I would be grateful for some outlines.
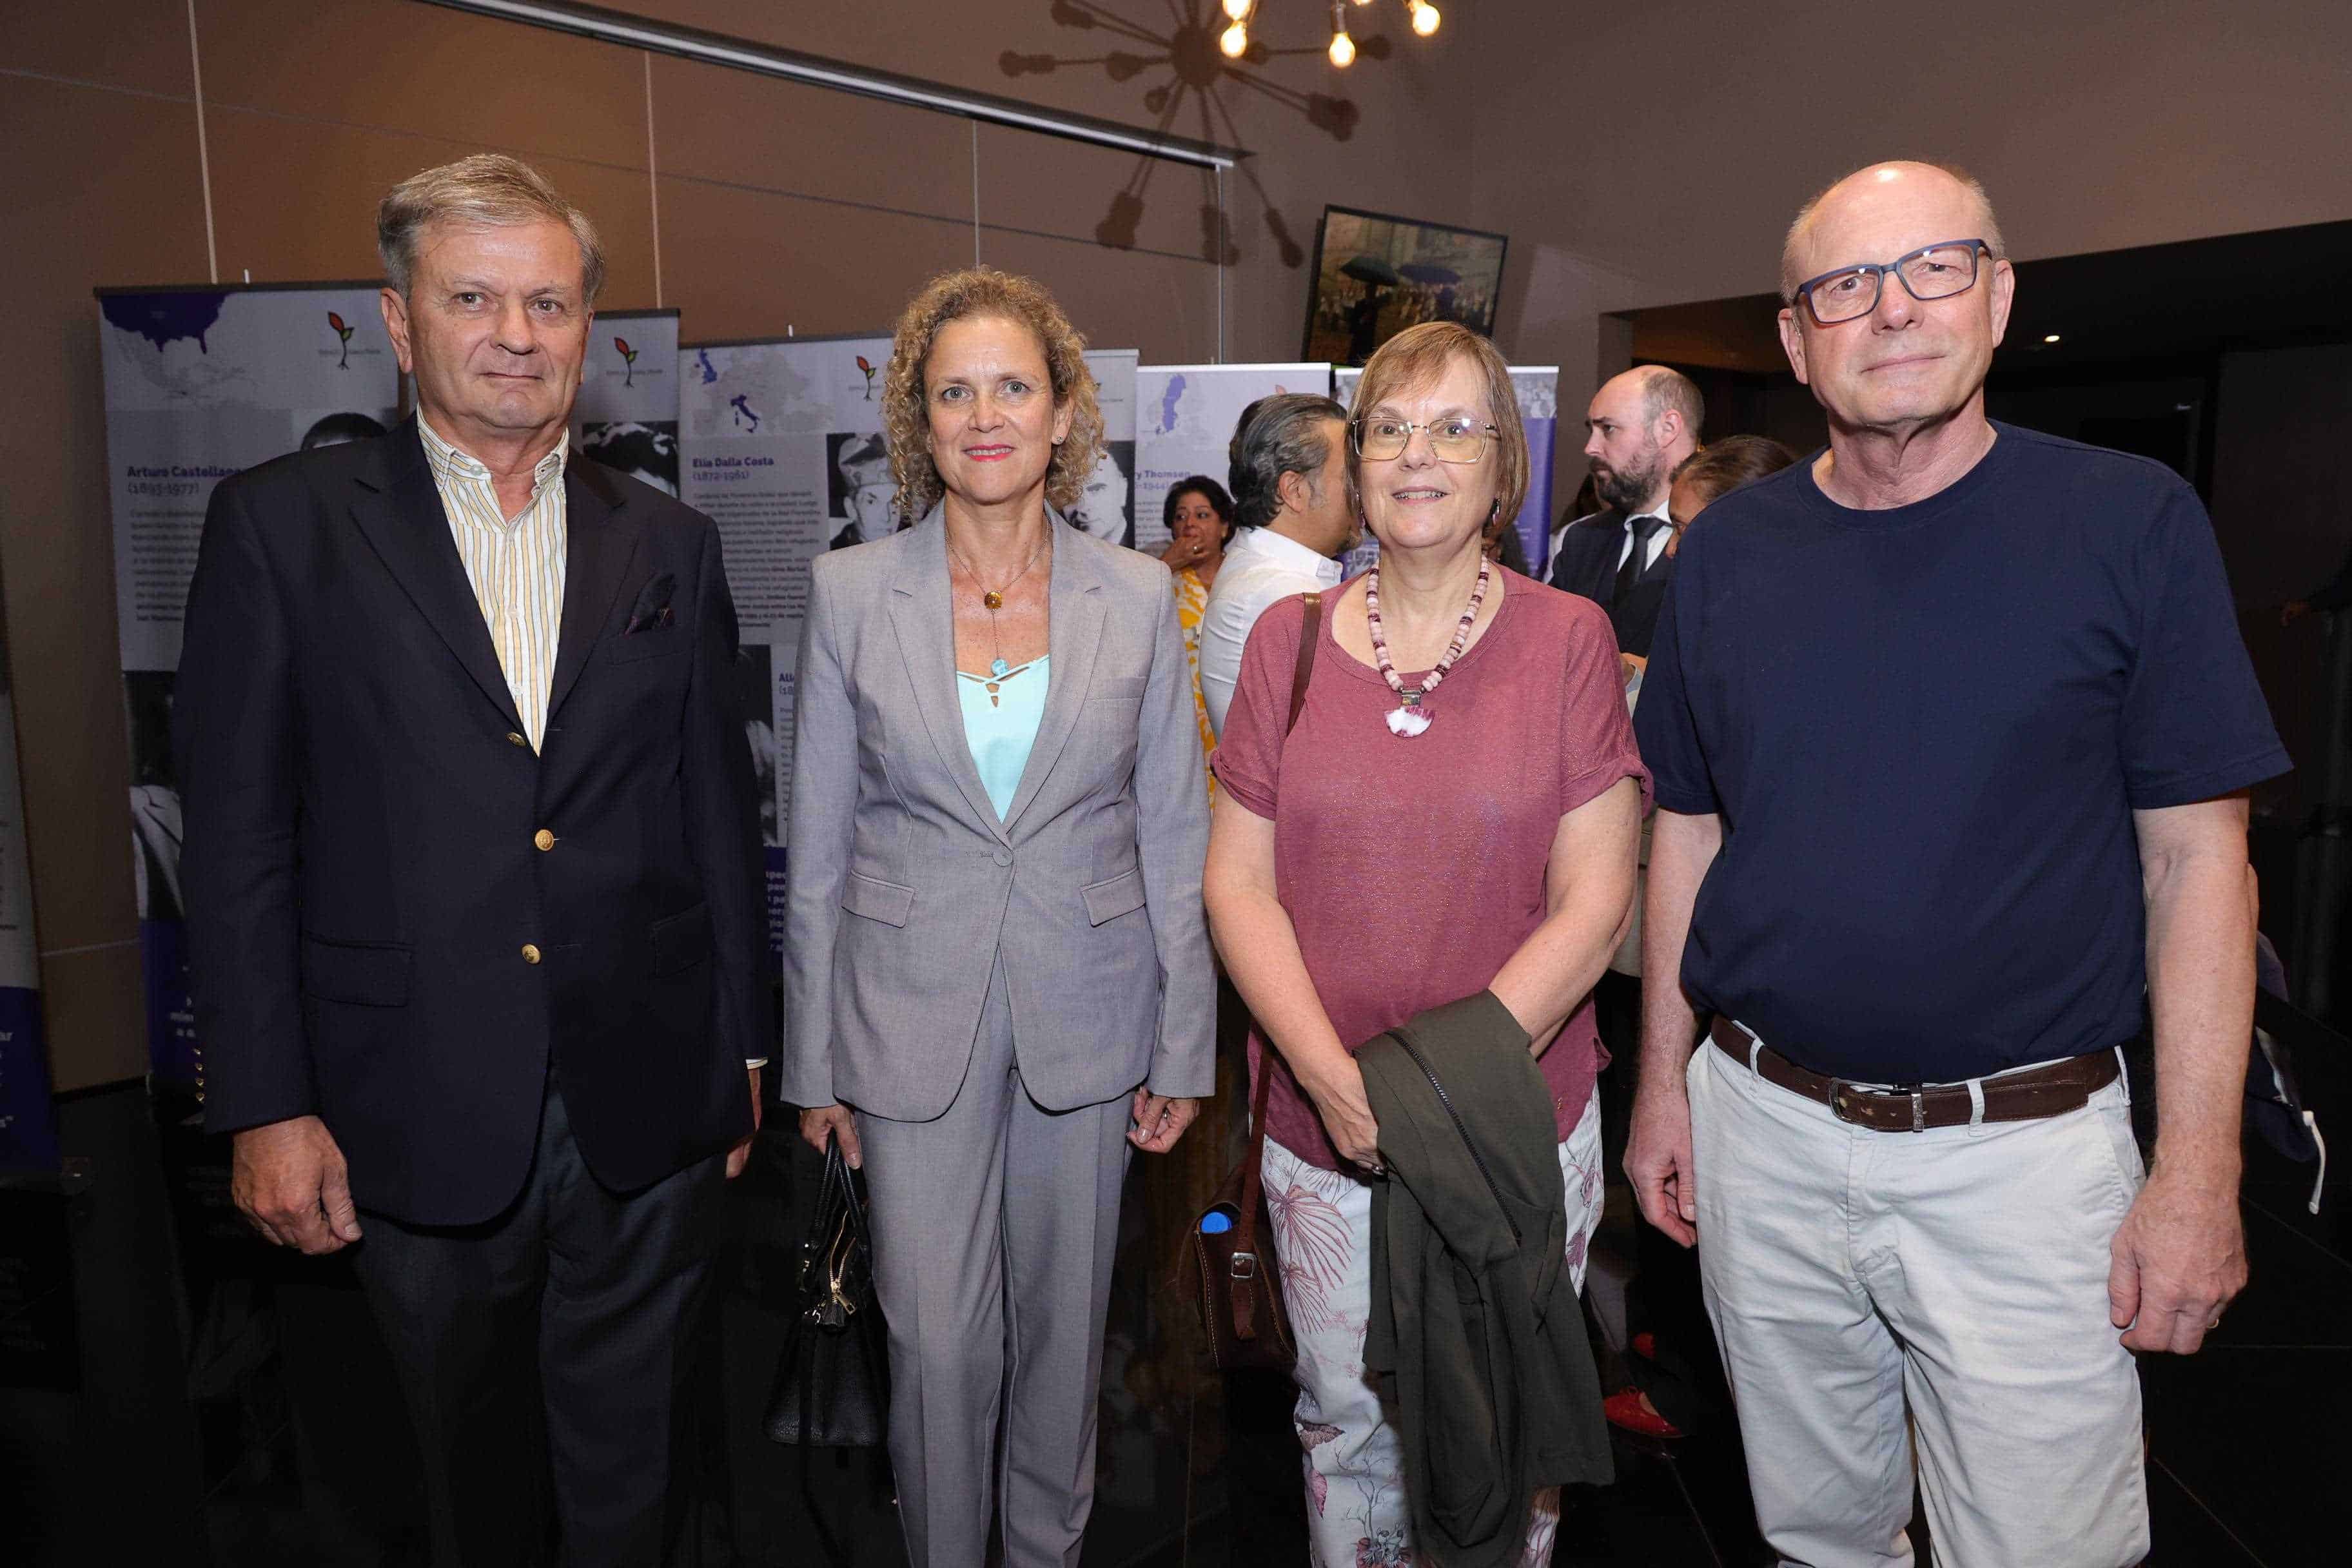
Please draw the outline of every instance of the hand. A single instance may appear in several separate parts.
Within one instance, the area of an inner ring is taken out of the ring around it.
[[[1151,1153],[1164,1153],[1172,1149],[1184,1131],[1199,1115],[1200,1102],[1197,1099],[1167,1097],[1152,1093],[1147,1089],[1138,1089],[1134,1098],[1128,1140],[1136,1149]]]
[[[331,1253],[362,1237],[350,1190],[347,1165],[337,1143],[320,1117],[303,1116],[239,1131],[234,1135],[231,1194],[236,1205],[269,1241],[316,1256]]]
[[[2311,613],[2311,606],[2307,600],[2294,599],[2285,602],[2280,609],[2279,623],[2282,626],[2291,626]]]
[[[754,1125],[753,1131],[740,1141],[728,1152],[724,1176],[730,1181],[740,1176],[747,1165],[751,1147],[763,1118],[763,1109],[761,1089],[761,1068],[756,1066],[747,1068]]]
[[[1696,1239],[1696,1184],[1690,1113],[1686,1093],[1678,1079],[1657,1087],[1643,1086],[1635,1094],[1622,1167],[1633,1186],[1641,1213],[1654,1226],[1685,1247],[1692,1247]]]
[[[1341,1157],[1369,1173],[1379,1173],[1384,1169],[1379,1154],[1379,1127],[1369,1104],[1360,1069],[1350,1057],[1328,1078],[1306,1087],[1327,1131]]]
[[[1647,661],[1645,657],[1620,652],[1621,670],[1624,679],[1629,679],[1636,673],[1645,671]]]
[[[1197,536],[1188,534],[1173,537],[1160,558],[1171,571],[1180,570],[1197,564],[1206,556],[1206,541]]]
[[[837,1103],[823,1107],[805,1109],[800,1113],[799,1127],[803,1139],[822,1153],[825,1148],[828,1131],[836,1135],[845,1162],[851,1169],[862,1169],[862,1153],[853,1117],[848,1109]]]
[[[2168,1175],[2160,1165],[2142,1189],[2111,1243],[2110,1298],[2112,1324],[2124,1332],[2122,1344],[2136,1351],[2193,1354],[2249,1279],[2234,1180]]]

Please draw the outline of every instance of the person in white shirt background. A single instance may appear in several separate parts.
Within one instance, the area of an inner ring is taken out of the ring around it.
[[[1250,631],[1265,608],[1292,595],[1330,589],[1342,580],[1341,559],[1361,538],[1361,523],[1347,479],[1347,416],[1340,405],[1327,396],[1283,392],[1257,400],[1242,412],[1230,448],[1229,485],[1241,528],[1227,547],[1203,611],[1199,634],[1199,681],[1211,724],[1221,735]]]

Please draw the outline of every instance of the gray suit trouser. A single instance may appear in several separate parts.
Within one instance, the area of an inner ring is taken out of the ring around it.
[[[984,1561],[992,1502],[1000,1497],[1004,1568],[1075,1568],[1094,1493],[1097,1390],[1129,1121],[1129,1096],[1059,1113],[1043,1110],[1023,1087],[1001,963],[992,980],[965,1078],[948,1110],[935,1121],[908,1123],[857,1112],[869,1199],[877,1294],[888,1326],[891,1390],[888,1445],[912,1568],[976,1568]]]

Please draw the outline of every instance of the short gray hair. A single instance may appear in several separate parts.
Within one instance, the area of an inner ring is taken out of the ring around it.
[[[425,230],[438,222],[468,226],[508,226],[550,221],[568,226],[581,252],[583,302],[593,305],[604,282],[605,258],[595,228],[586,215],[567,202],[537,169],[507,154],[476,154],[416,174],[394,187],[379,205],[376,247],[389,283],[404,299],[408,296],[418,250]]]
[[[1233,495],[1238,524],[1253,527],[1267,526],[1280,511],[1279,479],[1286,473],[1300,473],[1315,485],[1329,458],[1328,422],[1347,423],[1347,411],[1332,398],[1320,395],[1279,393],[1255,401],[1243,411],[1229,447],[1228,488]]]
[[[1704,422],[1704,397],[1699,388],[1688,376],[1668,366],[1650,365],[1637,371],[1643,388],[1645,423],[1654,424],[1670,407],[1681,416],[1685,430],[1694,443],[1699,440]]]
[[[1798,249],[1819,206],[1839,186],[1871,169],[1892,163],[1935,170],[1959,183],[1980,210],[1979,235],[1950,237],[1955,238],[1981,237],[1990,247],[1995,258],[2006,258],[2007,250],[1990,197],[1981,181],[1958,164],[1925,160],[1882,160],[1849,172],[1815,193],[1800,209],[1785,235],[1780,261],[1780,290],[1783,305],[1794,305],[1796,287],[1805,279],[1799,274]]]

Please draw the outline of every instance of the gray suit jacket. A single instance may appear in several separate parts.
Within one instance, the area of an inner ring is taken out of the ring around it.
[[[1166,567],[1055,520],[1049,595],[1049,688],[1040,730],[1006,819],[997,818],[969,751],[956,689],[945,523],[937,508],[919,525],[890,538],[816,557],[799,656],[790,819],[781,1098],[804,1107],[844,1101],[889,1120],[929,1121],[951,1105],[966,1070],[994,964],[1003,958],[1021,1075],[1029,1094],[1050,1110],[1102,1102],[1145,1083],[1160,1094],[1202,1097],[1213,1090],[1214,981],[1201,897],[1209,817],[1189,673]]]

